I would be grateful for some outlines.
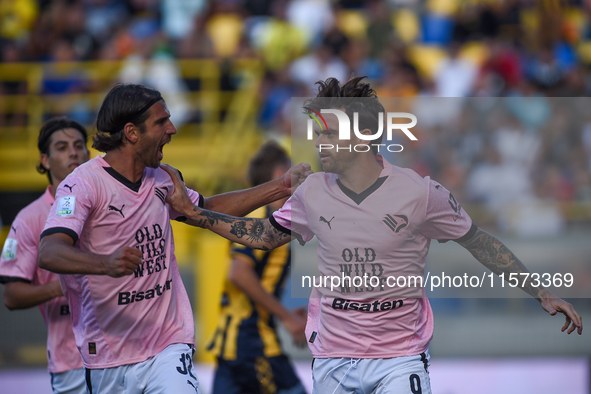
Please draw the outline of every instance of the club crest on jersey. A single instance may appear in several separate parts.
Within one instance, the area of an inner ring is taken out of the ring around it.
[[[408,226],[408,219],[406,215],[400,215],[398,214],[394,215],[386,214],[382,221],[390,228],[393,232],[398,233],[404,228]]]
[[[58,216],[64,217],[71,216],[74,214],[76,198],[75,196],[66,196],[59,199],[56,214]]]
[[[4,246],[2,252],[2,257],[6,260],[11,260],[17,257],[16,256],[18,242],[16,239],[12,238],[7,238],[4,244]]]

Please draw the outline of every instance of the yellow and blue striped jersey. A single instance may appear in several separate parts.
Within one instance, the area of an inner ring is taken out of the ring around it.
[[[263,356],[268,357],[274,357],[282,353],[276,333],[274,318],[269,312],[257,305],[244,293],[232,283],[226,277],[221,302],[221,309],[217,328],[208,349],[222,359],[231,360]],[[290,245],[286,244],[270,251],[255,250],[235,243],[231,245],[230,258],[240,255],[250,260],[263,288],[280,299],[288,272],[291,256]],[[268,218],[272,213],[270,207],[263,207],[251,213],[248,217],[261,218]]]

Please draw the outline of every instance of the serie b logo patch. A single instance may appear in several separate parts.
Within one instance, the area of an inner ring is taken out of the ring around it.
[[[89,354],[96,354],[96,343],[94,342],[90,342],[88,343],[89,345]]]
[[[16,256],[18,242],[16,239],[12,238],[7,238],[4,244],[4,246],[2,252],[2,258],[6,260],[11,260],[17,257]]]
[[[57,206],[56,215],[61,217],[65,217],[73,215],[74,213],[76,198],[75,196],[66,196],[60,198]]]

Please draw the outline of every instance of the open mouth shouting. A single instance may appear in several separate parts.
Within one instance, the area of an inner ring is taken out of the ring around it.
[[[161,160],[163,159],[163,149],[164,145],[170,143],[170,140],[160,145],[158,149],[158,159]]]

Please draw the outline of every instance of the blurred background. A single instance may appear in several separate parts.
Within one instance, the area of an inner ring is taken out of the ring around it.
[[[207,196],[244,187],[247,162],[265,140],[275,139],[288,149],[291,145],[290,98],[314,95],[314,82],[331,76],[343,81],[353,75],[367,75],[380,97],[457,97],[443,105],[423,105],[418,115],[419,142],[388,160],[438,180],[451,190],[477,224],[506,242],[528,266],[549,249],[557,256],[555,265],[560,267],[562,252],[579,251],[581,264],[591,265],[587,249],[591,235],[591,122],[589,93],[591,89],[591,1],[529,0],[210,0],[0,0],[0,215],[2,244],[18,211],[39,196],[46,186],[46,177],[34,171],[40,157],[35,143],[41,123],[53,115],[68,115],[88,127],[92,135],[98,105],[116,81],[147,84],[161,90],[179,132],[164,150],[165,161],[181,169],[188,185]],[[439,299],[433,299],[436,330],[430,353],[435,357],[431,370],[433,393],[589,393],[591,340],[560,334],[561,318],[550,319],[532,299]],[[215,325],[222,279],[226,274],[228,243],[214,235],[174,223],[177,257],[195,312],[202,385],[207,389],[213,360],[203,349]],[[45,355],[45,328],[38,309],[11,312],[0,306],[0,392],[27,392],[27,384],[49,389]],[[459,262],[458,245],[434,245],[431,255]],[[297,361],[303,377],[309,380],[309,352],[292,349],[288,340],[284,342]],[[587,297],[570,300],[588,321],[591,305]],[[287,297],[286,304],[297,307],[307,301]],[[521,203],[510,212],[501,208],[508,203]],[[473,97],[506,97],[501,102]],[[591,284],[591,278],[581,274],[576,279]],[[478,122],[487,113],[491,122]],[[566,102],[550,97],[572,97]],[[310,163],[318,170],[313,154]],[[466,105],[461,97],[472,97]]]

